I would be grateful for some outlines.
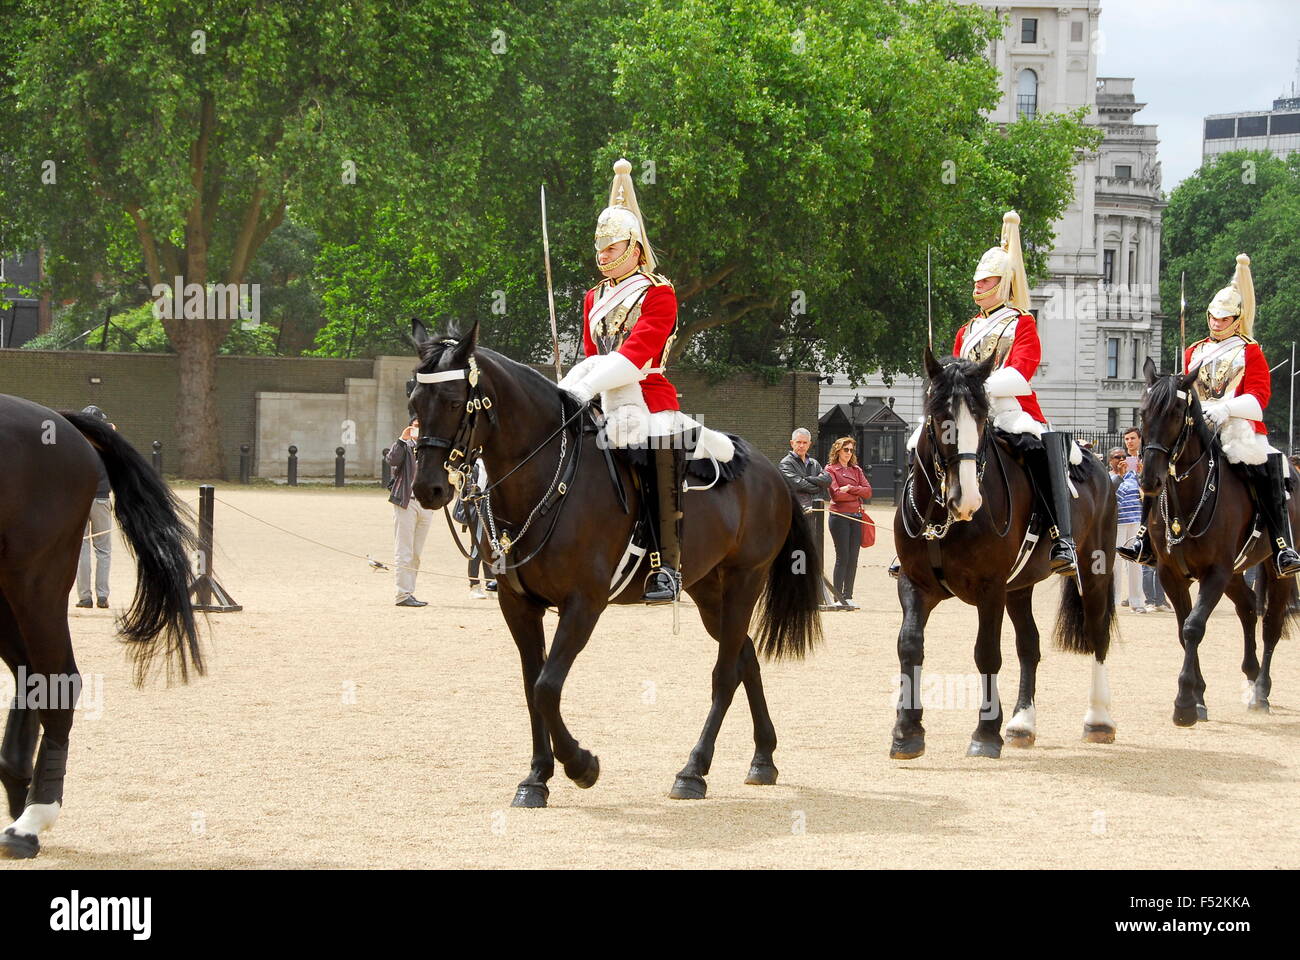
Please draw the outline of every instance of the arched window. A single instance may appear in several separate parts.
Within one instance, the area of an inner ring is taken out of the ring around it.
[[[1032,118],[1037,115],[1037,93],[1038,79],[1036,73],[1031,69],[1024,69],[1019,73],[1017,88],[1017,116]]]

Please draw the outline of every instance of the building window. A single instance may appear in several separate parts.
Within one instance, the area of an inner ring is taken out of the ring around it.
[[[1105,284],[1109,286],[1114,283],[1115,249],[1105,249],[1103,253],[1103,279]]]
[[[1107,339],[1107,378],[1118,378],[1120,338],[1116,337],[1111,337]]]
[[[1037,18],[1022,18],[1021,25],[1021,42],[1025,44],[1035,44],[1037,40]]]
[[[1130,248],[1128,255],[1128,264],[1127,281],[1129,285],[1137,284],[1137,279],[1135,271],[1135,265],[1136,251]]]
[[[1247,137],[1263,137],[1268,135],[1268,116],[1263,116],[1239,117],[1237,125],[1237,136],[1242,138]]]
[[[1117,408],[1109,408],[1107,412],[1107,433],[1117,433],[1119,430],[1119,422],[1120,410]]]
[[[1121,165],[1117,164],[1115,167],[1115,172],[1114,176],[1117,178],[1128,179],[1132,178],[1132,165]]]
[[[1205,124],[1205,139],[1230,139],[1236,136],[1236,121],[1232,118],[1226,119],[1206,119]]]
[[[1300,114],[1293,113],[1273,115],[1270,120],[1270,133],[1275,135],[1300,133]]]
[[[1037,95],[1038,79],[1036,73],[1030,69],[1024,69],[1019,74],[1017,90],[1017,117],[1026,117],[1031,119],[1036,116],[1037,108]]]
[[[1141,338],[1135,336],[1132,340],[1131,370],[1130,379],[1138,379],[1138,358],[1142,351],[1141,342]]]
[[[1072,42],[1081,42],[1084,38],[1084,25],[1082,21],[1075,21],[1071,22],[1071,36],[1070,38]]]

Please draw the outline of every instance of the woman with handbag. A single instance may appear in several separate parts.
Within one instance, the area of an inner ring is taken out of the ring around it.
[[[862,506],[872,495],[871,486],[855,455],[855,440],[850,437],[843,437],[835,441],[831,449],[826,470],[831,477],[830,529],[835,548],[836,557],[833,576],[833,586],[844,608],[850,610],[859,608],[851,601],[860,547],[863,543],[865,530],[863,523],[868,522]]]

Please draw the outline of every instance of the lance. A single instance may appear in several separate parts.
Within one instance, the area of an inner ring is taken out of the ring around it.
[[[933,352],[933,338],[932,319],[931,296],[931,247],[927,244],[927,319],[928,339],[930,348]]]
[[[1185,308],[1186,304],[1185,295],[1185,271],[1183,271],[1180,278],[1180,352],[1175,364],[1175,369],[1181,371],[1186,351],[1185,340],[1186,340],[1185,323]]]
[[[547,227],[545,188],[542,184],[540,194],[542,229],[546,279],[551,329],[553,341],[554,359],[557,382],[561,380],[563,376],[561,366],[560,350],[558,344],[558,335],[551,266],[549,251],[549,241]]]

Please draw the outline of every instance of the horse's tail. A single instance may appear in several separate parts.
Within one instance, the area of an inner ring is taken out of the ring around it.
[[[818,609],[821,596],[822,561],[809,525],[792,490],[790,496],[791,523],[782,549],[772,563],[761,600],[757,635],[759,651],[768,659],[802,659],[822,640],[822,629]]]
[[[1289,639],[1300,619],[1300,589],[1297,584],[1297,577],[1287,578],[1286,589],[1283,596],[1286,606],[1281,622],[1281,631],[1277,640]],[[1268,595],[1267,584],[1269,577],[1263,568],[1256,572],[1254,587],[1256,599],[1256,608],[1259,612],[1261,619],[1267,614]]]
[[[115,518],[137,562],[138,577],[131,607],[118,619],[118,631],[129,645],[137,684],[143,683],[160,648],[165,655],[169,681],[175,667],[184,683],[191,665],[201,675],[205,672],[190,596],[192,577],[189,555],[199,546],[195,534],[182,518],[185,509],[166,484],[136,450],[106,423],[90,415],[64,412],[64,416],[92,443],[104,464],[115,499]]]
[[[1105,584],[1101,622],[1090,630],[1084,601],[1075,578],[1062,577],[1060,602],[1054,635],[1057,648],[1065,652],[1095,655],[1098,651],[1098,639],[1105,638],[1106,648],[1117,632],[1114,593],[1110,583]]]

